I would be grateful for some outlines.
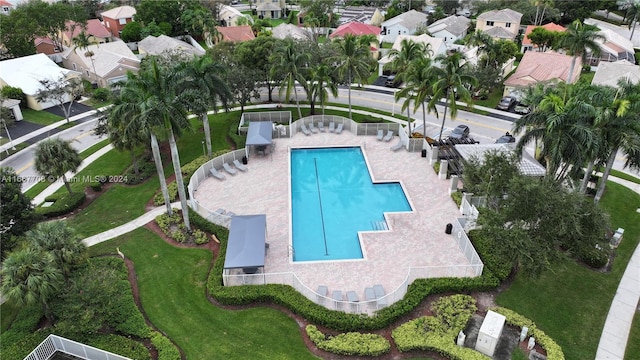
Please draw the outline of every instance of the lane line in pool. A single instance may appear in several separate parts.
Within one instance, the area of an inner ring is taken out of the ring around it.
[[[318,171],[317,162],[317,158],[314,157],[314,164],[316,176],[316,180],[318,193],[320,211],[320,215],[322,224],[323,235],[325,251],[325,255],[328,256],[328,252],[326,236],[323,209],[321,194],[320,189]]]

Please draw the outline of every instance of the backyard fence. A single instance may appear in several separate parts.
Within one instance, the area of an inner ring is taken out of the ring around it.
[[[81,359],[94,360],[131,360],[131,359],[99,349],[71,340],[55,335],[51,334],[43,341],[28,355],[23,360],[46,360],[52,358],[53,355],[60,352],[74,356]]]

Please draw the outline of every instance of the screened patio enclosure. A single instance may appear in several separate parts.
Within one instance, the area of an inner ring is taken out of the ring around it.
[[[237,215],[232,217],[229,229],[229,234],[225,258],[223,273],[223,282],[225,286],[229,285],[228,280],[228,276],[257,273],[259,269],[264,268],[266,251],[268,247],[266,241],[267,234],[266,223],[266,215],[261,214],[259,215]]]

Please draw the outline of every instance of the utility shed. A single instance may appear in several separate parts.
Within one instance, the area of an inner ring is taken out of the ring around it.
[[[497,345],[503,330],[504,325],[506,320],[505,316],[492,311],[488,311],[479,331],[475,348],[478,351],[488,356],[493,356]]]

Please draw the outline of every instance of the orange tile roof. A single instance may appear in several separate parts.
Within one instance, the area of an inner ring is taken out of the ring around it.
[[[555,52],[544,52],[529,51],[525,52],[519,65],[516,70],[504,83],[505,86],[518,87],[524,87],[547,81],[556,80],[567,81],[568,74],[573,57]],[[581,58],[577,59],[573,73],[574,80],[579,76],[582,63]]]
[[[9,2],[4,0],[0,0],[0,6],[13,8],[14,5],[10,3]]]
[[[343,37],[347,34],[352,34],[357,36],[362,35],[373,35],[377,36],[381,33],[381,28],[375,26],[353,21],[347,23],[340,26],[329,36],[330,38]]]
[[[107,38],[111,37],[111,33],[107,29],[98,19],[89,19],[87,23],[85,32],[89,35],[93,36],[97,38]],[[81,24],[71,21],[67,21],[66,25],[67,31],[65,33],[66,37],[71,40],[78,36],[82,31],[83,29]],[[73,27],[73,34],[70,32]]]
[[[247,41],[255,39],[255,36],[249,25],[245,25],[243,26],[217,27],[218,32],[223,36],[222,41],[239,42]]]
[[[566,31],[566,28],[560,25],[553,23],[549,23],[541,26],[532,25],[528,25],[525,31],[525,34],[522,43],[524,45],[532,45],[531,41],[528,37],[528,33],[529,35],[535,28],[540,27],[544,28],[549,31],[553,31],[562,32]]]

